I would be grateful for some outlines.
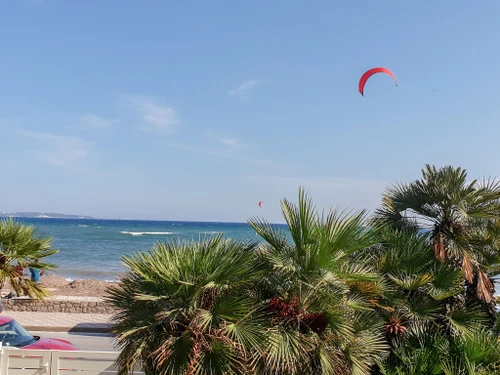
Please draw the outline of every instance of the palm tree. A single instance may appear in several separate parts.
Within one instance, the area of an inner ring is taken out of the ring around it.
[[[251,290],[263,273],[263,268],[256,260],[254,249],[256,244],[225,241],[219,236],[197,243],[158,243],[148,252],[123,257],[123,261],[129,272],[117,285],[109,289],[107,301],[122,311],[114,316],[113,333],[118,334],[117,343],[122,350],[117,360],[120,374],[127,374],[141,363],[146,374],[178,375],[211,374],[252,374],[252,353],[259,351],[263,333],[258,301]]]
[[[459,299],[453,299],[454,303],[450,304],[450,298],[461,294],[463,289],[463,273],[450,265],[440,262],[433,257],[433,248],[431,244],[431,234],[399,229],[384,229],[381,233],[381,242],[358,255],[357,261],[371,266],[379,272],[382,277],[381,282],[384,293],[371,299],[375,309],[384,322],[384,331],[391,348],[390,355],[378,364],[374,374],[431,374],[470,373],[461,371],[468,366],[477,368],[490,369],[500,365],[500,345],[495,335],[486,330],[487,316],[478,307]],[[490,343],[494,343],[485,352],[479,352]]]
[[[36,233],[35,228],[31,226],[24,225],[11,219],[2,219],[0,222],[0,292],[7,282],[18,295],[22,293],[28,297],[42,299],[50,294],[47,290],[31,280],[20,277],[18,269],[22,269],[28,267],[50,269],[56,267],[51,263],[37,262],[37,259],[42,259],[59,252],[51,247],[51,238],[42,233]]]
[[[387,375],[401,375],[405,374],[418,375],[447,375],[451,374],[488,375],[500,374],[500,343],[497,336],[481,329],[472,336],[446,337],[428,331],[420,334],[411,333],[407,337],[405,343],[400,342],[396,344],[393,355],[385,362],[379,364],[376,374]]]
[[[489,266],[500,263],[498,240],[498,230],[492,230],[500,218],[500,183],[494,180],[468,181],[466,170],[449,166],[438,169],[434,166],[427,165],[422,171],[422,179],[406,184],[399,184],[388,189],[384,195],[382,205],[375,213],[374,225],[389,225],[396,228],[409,228],[431,232],[432,243],[435,259],[452,264],[461,269],[469,285],[475,290],[477,298],[488,304],[493,301],[493,285],[487,274]]]
[[[350,263],[349,258],[352,254],[374,244],[375,238],[369,230],[362,229],[365,223],[365,212],[360,212],[352,215],[333,209],[325,215],[320,215],[303,189],[299,189],[298,206],[285,199],[280,204],[289,230],[289,234],[264,220],[254,218],[248,221],[265,242],[259,245],[258,255],[271,271],[260,282],[258,289],[261,298],[268,307],[270,314],[263,351],[257,352],[255,361],[259,374],[289,374],[294,375],[317,374],[369,374],[370,368],[386,349],[381,333],[381,326],[369,319],[373,317],[368,302],[351,287],[356,284],[369,284],[378,279],[378,275],[363,265]]]

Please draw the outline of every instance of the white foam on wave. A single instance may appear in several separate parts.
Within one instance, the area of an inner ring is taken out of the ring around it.
[[[83,224],[79,224],[78,227],[88,227],[88,225]]]
[[[174,233],[172,232],[139,232],[125,231],[121,231],[120,233],[134,236],[151,235],[171,235]]]

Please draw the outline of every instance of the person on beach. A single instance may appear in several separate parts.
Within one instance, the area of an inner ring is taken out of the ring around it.
[[[40,277],[43,273],[43,271],[41,269],[37,268],[31,268],[31,267],[29,268],[31,276],[31,281],[32,281],[38,284],[40,281]],[[36,259],[35,262],[37,264],[39,263],[39,259]]]

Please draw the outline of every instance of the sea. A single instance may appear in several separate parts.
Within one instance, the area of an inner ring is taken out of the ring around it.
[[[35,226],[38,233],[43,233],[52,238],[52,246],[60,251],[46,259],[47,262],[55,264],[57,268],[50,272],[69,279],[85,279],[90,278],[108,280],[115,280],[127,270],[121,263],[122,256],[149,250],[158,242],[171,242],[199,240],[212,237],[220,233],[226,238],[237,240],[260,240],[254,230],[246,223],[187,222],[183,221],[150,221],[126,220],[72,219],[34,218],[15,218],[22,223]]]
[[[121,262],[122,256],[149,250],[158,242],[196,241],[211,237],[221,233],[226,238],[237,240],[246,240],[263,241],[247,223],[188,222],[184,221],[152,221],[130,220],[76,219],[34,218],[15,218],[22,223],[35,226],[38,233],[43,233],[52,238],[52,247],[59,250],[58,254],[48,257],[46,261],[54,264],[58,267],[47,274],[54,273],[67,279],[86,279],[91,278],[112,281],[116,280],[127,271]],[[496,295],[500,295],[500,274],[494,277]],[[287,227],[283,224],[275,225],[287,233]]]

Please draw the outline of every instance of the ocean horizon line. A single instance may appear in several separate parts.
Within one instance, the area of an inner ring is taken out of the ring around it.
[[[82,218],[48,217],[34,217],[12,216],[6,216],[3,218],[8,218],[28,220],[38,220],[42,221],[59,220],[72,221],[70,220],[87,221],[97,220],[100,221],[117,221],[140,222],[163,223],[188,223],[195,224],[199,223],[204,224],[243,224],[250,225],[245,221],[220,221],[198,220],[182,220],[160,219],[137,219],[121,218],[115,219],[111,218],[89,217]],[[287,222],[271,222],[270,225],[287,225]]]

